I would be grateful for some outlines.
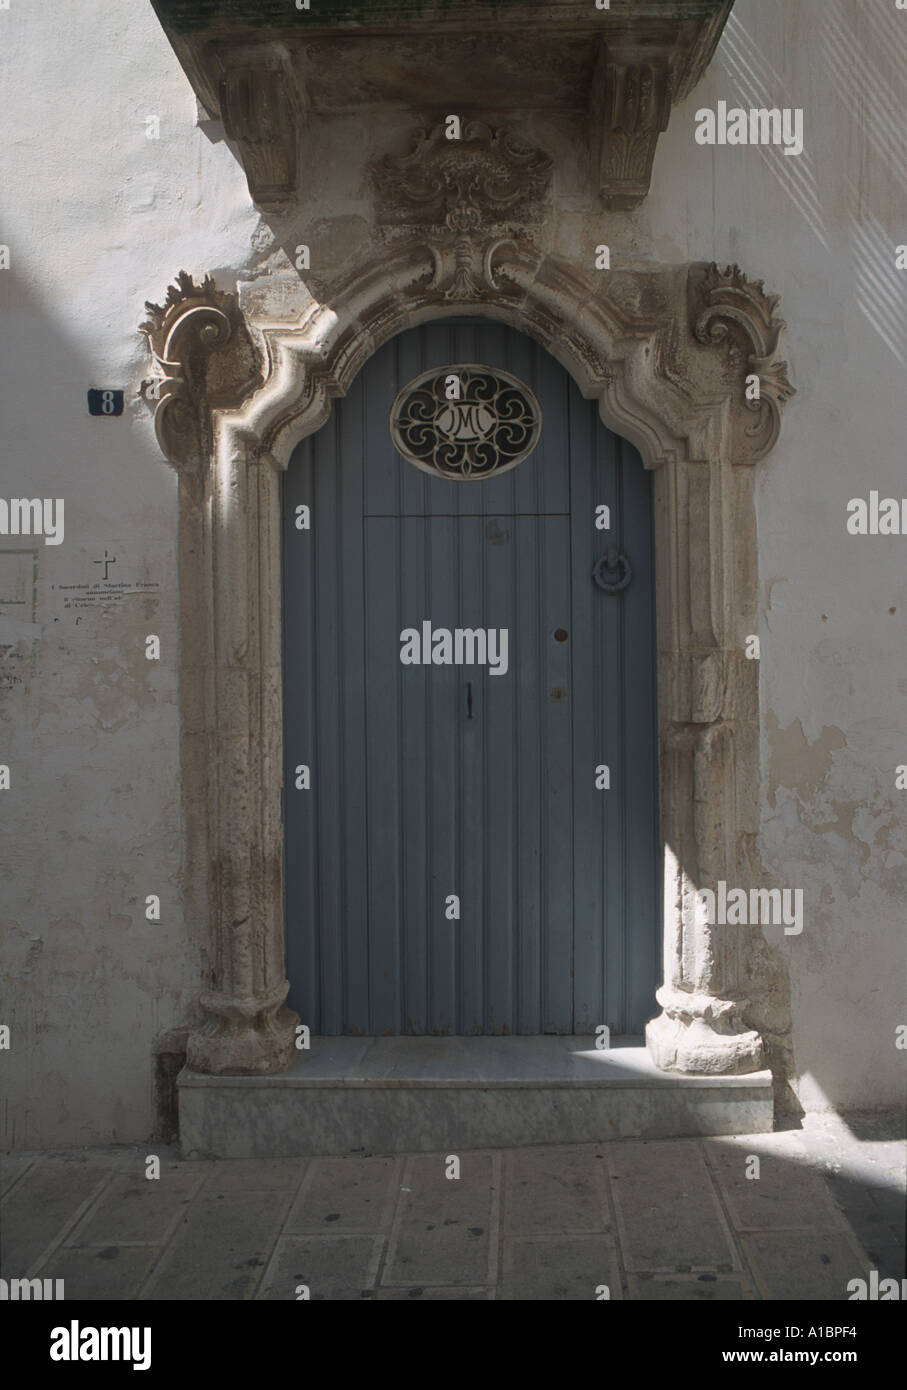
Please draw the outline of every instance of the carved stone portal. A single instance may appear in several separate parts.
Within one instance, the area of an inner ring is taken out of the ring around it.
[[[521,201],[544,196],[545,160],[486,129],[472,131],[453,163],[433,137],[423,137],[397,179],[377,173],[378,184],[410,207],[411,223],[396,225],[379,258],[372,254],[293,323],[242,311],[231,298],[184,275],[145,326],[160,388],[155,420],[161,447],[180,469],[182,633],[183,781],[191,863],[199,879],[188,891],[210,924],[210,968],[200,1000],[207,1021],[190,1038],[188,1064],[196,1071],[229,1074],[277,1072],[293,1062],[296,1019],[286,1007],[282,894],[282,687],[279,478],[299,440],[318,428],[376,347],[409,325],[465,311],[498,319],[534,337],[566,367],[586,397],[598,399],[604,423],[636,445],[654,479],[661,806],[664,865],[664,980],[646,1040],[656,1063],[666,1070],[741,1074],[763,1066],[762,1039],[746,1020],[739,934],[702,925],[693,908],[697,890],[721,880],[747,887],[746,839],[758,829],[758,676],[744,654],[746,637],[758,628],[753,467],[777,438],[782,406],[794,391],[776,354],[781,327],[775,300],[738,270],[702,265],[596,275],[542,253],[533,238],[533,208],[514,216]],[[497,222],[470,209],[497,207]],[[754,375],[761,399],[747,399]]]

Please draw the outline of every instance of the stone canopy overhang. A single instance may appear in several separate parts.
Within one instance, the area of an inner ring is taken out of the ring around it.
[[[205,113],[221,121],[243,164],[253,201],[264,211],[282,212],[306,193],[299,176],[307,127],[314,117],[347,116],[380,108],[418,113],[429,127],[453,113],[468,119],[489,113],[541,113],[578,118],[586,135],[590,187],[610,210],[633,209],[648,193],[658,136],[667,127],[672,105],[685,99],[706,72],[734,0],[614,0],[600,10],[592,0],[363,0],[310,0],[308,9],[295,0],[151,0],[154,8]]]

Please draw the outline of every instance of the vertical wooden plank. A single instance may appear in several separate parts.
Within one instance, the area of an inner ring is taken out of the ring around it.
[[[335,415],[332,429],[316,434],[314,446],[318,514],[315,527],[317,573],[314,592],[315,622],[314,658],[316,681],[316,755],[313,761],[313,798],[318,819],[319,881],[318,919],[320,936],[321,1032],[334,1035],[343,1031],[343,957],[341,932],[324,930],[324,925],[340,923],[343,907],[342,753],[339,721],[336,716],[337,692],[341,678],[340,637],[339,570],[341,566],[339,476],[336,460],[341,457],[343,441],[340,417]]]
[[[325,931],[334,931],[342,943],[342,1033],[368,1031],[368,977],[363,965],[368,955],[365,684],[364,651],[365,600],[364,546],[363,542],[364,466],[372,425],[365,407],[364,377],[361,373],[343,404],[337,438],[337,452],[330,462],[338,477],[339,512],[337,577],[340,612],[341,681],[334,695],[341,721],[340,743],[342,806],[340,858],[342,879],[341,916],[336,924],[324,923]]]
[[[368,805],[368,858],[370,1035],[394,1034],[400,1032],[401,974],[400,924],[403,912],[401,885],[402,832],[401,803],[402,752],[399,641],[400,585],[399,524],[391,517],[372,517],[366,523],[366,649]],[[425,683],[421,667],[406,670],[413,683]]]
[[[285,926],[290,1006],[299,1013],[301,1020],[315,1032],[321,1031],[317,921],[318,909],[317,817],[313,791],[296,790],[295,768],[302,763],[314,769],[317,751],[314,733],[315,700],[314,615],[313,596],[316,572],[314,523],[317,518],[312,439],[304,440],[296,450],[283,479],[283,554],[285,623],[284,636],[284,805],[286,850],[284,856],[285,900]],[[308,505],[314,528],[304,532],[295,528],[296,506]]]
[[[542,520],[531,515],[514,520],[517,537],[514,559],[515,627],[511,656],[515,691],[514,737],[516,769],[516,890],[514,938],[516,993],[514,1032],[525,1034],[541,1033],[542,962],[541,957],[542,919],[541,887],[542,883],[543,823],[549,814],[544,786],[546,754],[542,737],[542,708],[548,696],[545,635],[541,630],[540,568],[538,561]]]
[[[542,1031],[568,1034],[573,1028],[572,968],[574,915],[573,894],[573,778],[572,733],[573,718],[570,643],[558,643],[553,636],[559,627],[571,628],[568,554],[569,550],[569,526],[567,517],[540,518],[539,530],[540,610],[540,639],[546,676],[542,699],[542,744],[539,755],[544,767],[543,802],[546,808],[542,863],[542,968],[544,981]]]
[[[358,388],[362,394],[363,408],[369,423],[366,445],[365,479],[365,515],[392,515],[397,514],[403,464],[391,440],[389,422],[393,404],[398,390],[397,377],[399,344],[401,340],[393,339],[378,350],[359,374],[351,391]],[[345,409],[345,399],[335,402],[332,414],[342,414]]]
[[[516,708],[515,689],[523,656],[516,612],[514,580],[515,555],[520,544],[520,518],[505,515],[461,521],[462,543],[469,564],[484,552],[485,588],[482,611],[464,625],[508,630],[508,671],[494,676],[489,665],[462,669],[481,693],[480,715],[483,725],[483,763],[486,821],[484,848],[486,866],[485,923],[485,1029],[492,1034],[515,1031],[514,972],[516,916],[515,889],[518,818],[516,784],[518,752],[515,748]]]
[[[426,870],[430,855],[428,778],[429,706],[440,668],[398,664],[398,681],[400,724],[399,767],[401,832],[402,920],[400,925],[401,1015],[398,1032],[424,1034],[427,1024],[427,925],[438,905],[434,903]],[[432,560],[428,518],[410,517],[397,521],[400,561],[400,601],[393,635],[399,658],[398,632],[412,627],[421,633],[424,620],[433,619]]]
[[[572,620],[570,640],[573,674],[574,848],[575,931],[574,936],[574,1020],[578,1033],[592,1032],[599,1023],[609,1023],[604,1006],[606,890],[603,859],[606,798],[614,793],[597,791],[595,769],[613,756],[603,743],[602,706],[607,699],[606,682],[612,677],[600,640],[599,601],[602,597],[590,577],[595,557],[605,549],[610,533],[596,531],[594,521],[596,504],[611,504],[613,517],[616,500],[609,479],[606,442],[599,439],[590,407],[573,388],[569,397],[569,446],[571,462],[571,520]],[[605,456],[597,463],[599,448]]]
[[[463,672],[455,667],[434,667],[428,693],[428,746],[426,762],[428,841],[426,921],[429,995],[427,1032],[452,1035],[458,1031],[458,970],[460,923],[446,919],[444,908],[449,893],[462,892],[460,825],[461,817],[460,759],[460,727],[467,714]],[[413,520],[410,524],[428,526],[430,541],[430,584],[426,609],[434,621],[454,622],[457,615],[458,569],[460,546],[458,518],[442,515],[424,522]]]
[[[461,722],[461,759],[460,796],[462,849],[457,892],[461,896],[462,913],[459,925],[460,1018],[459,1031],[466,1034],[483,1033],[486,1027],[485,956],[487,881],[485,847],[489,828],[486,817],[486,741],[487,701],[479,670],[459,667],[457,671],[461,692],[468,680],[473,679],[474,719]],[[473,627],[482,625],[485,608],[485,549],[479,545],[470,552],[464,541],[467,527],[481,525],[481,521],[462,518],[457,521],[460,562],[455,626]]]
[[[598,616],[597,631],[598,659],[603,669],[602,694],[599,705],[601,747],[605,750],[602,760],[610,766],[611,791],[600,793],[604,810],[603,847],[605,886],[605,943],[604,1016],[601,1021],[618,1033],[625,1028],[627,912],[626,908],[627,836],[627,750],[625,740],[623,687],[626,647],[622,640],[624,607],[628,590],[609,595],[596,586],[592,601]],[[600,441],[593,470],[596,493],[615,488],[616,506],[611,508],[611,531],[599,534],[605,541],[595,558],[613,541],[622,554],[626,546],[624,499],[620,484],[615,437],[604,430],[595,412],[595,431]],[[587,410],[595,408],[586,403]]]

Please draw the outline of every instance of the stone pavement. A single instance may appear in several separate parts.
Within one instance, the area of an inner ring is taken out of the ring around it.
[[[834,1117],[806,1118],[803,1129],[732,1138],[610,1142],[570,1147],[461,1152],[459,1179],[447,1178],[447,1155],[351,1156],[341,1158],[183,1161],[167,1146],[10,1155],[0,1159],[0,1276],[64,1279],[66,1299],[217,1300],[293,1300],[304,1294],[319,1300],[546,1300],[597,1299],[606,1284],[611,1300],[847,1300],[846,1283],[877,1267],[886,1278],[903,1276],[903,1145],[879,1119],[861,1143],[855,1128]],[[160,1179],[145,1178],[146,1155],[160,1157]]]

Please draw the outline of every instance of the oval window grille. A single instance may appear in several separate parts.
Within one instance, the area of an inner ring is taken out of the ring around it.
[[[476,480],[514,468],[535,449],[541,431],[541,410],[532,390],[507,372],[475,364],[458,364],[422,373],[399,392],[391,411],[390,432],[395,448],[411,463],[426,472],[459,481]]]

